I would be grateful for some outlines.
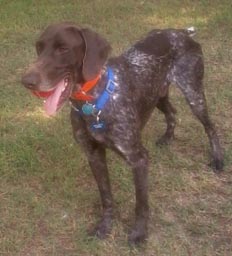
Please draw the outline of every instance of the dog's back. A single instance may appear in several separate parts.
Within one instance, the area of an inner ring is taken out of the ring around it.
[[[124,106],[128,102],[128,98],[133,101],[133,105],[137,110],[138,116],[142,125],[144,126],[154,108],[157,104],[160,98],[165,97],[168,93],[169,84],[175,80],[172,71],[175,66],[175,63],[184,55],[188,52],[200,57],[202,54],[200,45],[189,36],[193,34],[192,31],[177,29],[171,29],[161,30],[155,29],[142,39],[137,42],[120,56],[109,60],[109,64],[116,70],[116,78],[120,88],[116,88],[116,93],[120,94],[120,97],[113,97],[112,101],[117,100],[115,104]]]

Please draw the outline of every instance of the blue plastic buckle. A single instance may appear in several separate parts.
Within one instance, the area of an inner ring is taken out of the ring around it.
[[[114,91],[115,86],[114,81],[113,81],[110,79],[107,84],[105,90],[110,94],[112,94]]]

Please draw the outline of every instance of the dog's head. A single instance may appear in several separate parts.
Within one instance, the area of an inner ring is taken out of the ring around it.
[[[22,82],[25,87],[33,91],[34,94],[40,97],[46,98],[45,107],[46,112],[51,115],[56,113],[56,112],[77,88],[77,84],[81,84],[85,82],[93,79],[99,74],[107,59],[111,48],[108,42],[98,34],[92,30],[78,27],[76,25],[69,23],[61,23],[59,24],[51,25],[42,33],[36,43],[36,49],[38,57],[36,61],[31,65],[22,77]]]

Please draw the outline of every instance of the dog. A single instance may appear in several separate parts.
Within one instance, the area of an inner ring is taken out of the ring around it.
[[[113,202],[106,160],[106,148],[110,148],[121,155],[132,168],[135,187],[136,200],[135,211],[135,222],[128,237],[130,243],[135,244],[145,241],[148,235],[149,206],[148,201],[148,154],[141,141],[141,132],[156,106],[165,116],[167,124],[167,128],[163,136],[158,140],[158,144],[167,144],[174,138],[175,118],[176,111],[169,100],[168,90],[171,83],[177,86],[183,94],[193,113],[202,124],[208,137],[212,153],[212,160],[211,164],[215,172],[223,171],[223,154],[215,128],[209,117],[203,87],[204,66],[202,50],[200,44],[193,40],[192,35],[194,31],[190,29],[154,29],[119,56],[110,58],[111,46],[102,36],[90,29],[80,27],[72,23],[65,22],[48,26],[36,42],[37,59],[22,76],[22,84],[36,95],[45,99],[45,109],[48,115],[53,115],[63,106],[66,101],[70,101],[71,107],[71,120],[74,138],[82,147],[86,154],[89,164],[97,183],[101,198],[103,211],[102,218],[90,233],[104,239],[112,230]]]

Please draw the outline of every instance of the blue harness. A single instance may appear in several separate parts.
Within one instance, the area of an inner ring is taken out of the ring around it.
[[[81,109],[78,109],[72,105],[71,105],[73,109],[77,111],[79,114],[88,116],[92,115],[96,116],[96,122],[94,122],[90,125],[92,130],[101,130],[105,128],[105,122],[102,120],[100,120],[100,116],[101,112],[113,93],[115,88],[114,75],[113,70],[109,67],[107,67],[107,83],[105,89],[95,102],[93,103],[86,102],[82,107]]]

